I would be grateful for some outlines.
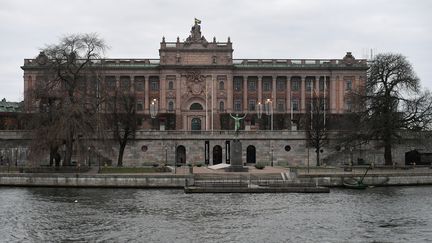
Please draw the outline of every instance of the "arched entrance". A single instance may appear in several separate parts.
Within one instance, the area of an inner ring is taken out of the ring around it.
[[[201,129],[201,119],[199,118],[193,118],[191,121],[191,130],[196,131],[200,131]]]
[[[246,162],[249,163],[256,163],[256,148],[254,146],[250,145],[247,148]]]
[[[181,145],[176,148],[176,164],[180,165],[184,165],[186,162],[186,150],[184,146]]]
[[[218,145],[216,145],[215,147],[214,145],[213,152],[213,165],[219,164],[222,163],[222,147]]]

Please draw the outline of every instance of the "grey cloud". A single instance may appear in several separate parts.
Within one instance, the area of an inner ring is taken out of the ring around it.
[[[45,44],[55,43],[63,34],[82,32],[97,32],[103,37],[111,48],[107,53],[107,57],[122,57],[126,58],[147,57],[157,58],[159,45],[163,35],[169,41],[175,41],[176,37],[186,38],[193,23],[193,17],[201,18],[203,34],[210,40],[214,36],[224,42],[229,35],[234,44],[234,58],[340,58],[349,50],[358,58],[366,57],[371,47],[377,52],[398,52],[407,56],[413,65],[424,86],[432,88],[432,74],[430,57],[432,53],[432,1],[424,0],[413,1],[397,0],[329,0],[325,1],[281,0],[254,1],[248,0],[183,1],[169,0],[154,1],[124,0],[120,1],[108,0],[90,0],[62,1],[49,0],[29,1],[2,0],[0,4],[0,41],[2,48],[0,52],[0,98],[17,101],[22,99],[23,88],[22,71],[19,67],[25,58],[33,58]]]

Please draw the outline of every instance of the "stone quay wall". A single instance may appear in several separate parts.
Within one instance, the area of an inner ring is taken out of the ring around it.
[[[127,174],[128,175],[111,174],[38,174],[21,173],[23,174],[0,174],[0,186],[48,187],[79,187],[90,188],[95,187],[118,188],[184,188],[187,182],[188,186],[195,181],[193,175],[175,175],[171,174],[157,175],[139,175]],[[364,183],[369,185],[386,186],[407,186],[432,185],[432,172],[427,173],[381,174],[369,175],[365,177]],[[293,180],[320,186],[329,187],[339,187],[343,185],[343,178],[352,177],[348,175],[328,174],[330,175],[321,175],[301,176]],[[213,180],[217,179],[218,175],[214,175]],[[226,179],[226,174],[220,178]],[[383,180],[387,183],[382,184]],[[358,175],[356,178],[362,177]]]
[[[228,154],[226,143],[231,143],[234,136],[234,131],[159,131],[141,130],[136,133],[136,137],[128,142],[124,156],[124,166],[131,167],[147,165],[154,163],[164,163],[172,165],[179,155],[177,151],[180,147],[184,148],[185,157],[183,163],[205,163],[205,145],[208,144],[208,157],[210,166],[216,162],[216,152],[218,147],[221,151],[221,162],[226,163]],[[251,160],[247,149],[254,150],[255,163],[297,166],[308,165],[312,166],[316,165],[316,154],[314,148],[308,148],[307,136],[305,131],[295,131],[281,130],[279,131],[241,131],[238,138],[242,144],[242,159],[244,163]],[[321,164],[334,165],[348,164],[351,160],[355,165],[362,158],[367,164],[372,162],[377,165],[383,164],[383,150],[377,141],[372,141],[368,144],[355,147],[351,149],[338,145],[340,134],[333,132],[327,144],[323,146],[320,156]],[[8,160],[10,164],[21,165],[27,165],[30,158],[29,147],[32,141],[30,133],[26,131],[0,131],[0,154],[3,158],[3,164]],[[104,164],[99,157],[102,156],[115,164],[118,153],[118,144],[113,140],[100,141],[93,139],[82,139],[79,144],[75,143],[76,151],[74,159],[82,164],[89,164],[94,165],[98,163]],[[413,149],[423,152],[432,152],[431,136],[427,133],[418,133],[414,134],[402,134],[402,138],[393,148],[393,160],[399,165],[403,165],[405,161],[405,153]],[[90,151],[91,146],[96,151]]]
[[[181,175],[117,175],[108,175],[94,174],[90,175],[82,174],[0,174],[0,186],[35,186],[44,187],[42,186],[51,187],[98,187],[121,188],[184,188],[187,176]]]

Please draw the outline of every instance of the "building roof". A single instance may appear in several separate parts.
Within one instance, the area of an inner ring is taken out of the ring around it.
[[[5,98],[3,98],[0,102],[0,112],[21,112],[22,110],[22,102],[7,102]]]

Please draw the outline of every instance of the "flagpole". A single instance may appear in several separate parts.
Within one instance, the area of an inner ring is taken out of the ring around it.
[[[214,110],[213,112],[214,102],[213,104],[214,100],[213,101],[214,97],[214,80],[212,77],[211,92],[212,92],[211,97],[211,130],[213,134],[214,124]]]
[[[208,120],[207,122],[208,118],[207,120],[208,114],[208,95],[207,84],[207,80],[205,80],[205,128],[206,132],[208,129],[207,124]]]

